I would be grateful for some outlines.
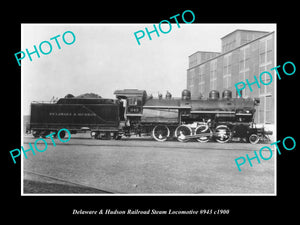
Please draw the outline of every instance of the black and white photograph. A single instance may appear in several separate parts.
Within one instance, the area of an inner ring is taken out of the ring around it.
[[[135,24],[21,24],[21,51],[16,55],[16,66],[21,63],[22,85],[22,151],[11,152],[13,160],[21,157],[21,195],[98,195],[139,196],[143,195],[196,196],[256,195],[276,196],[276,146],[270,144],[277,142],[276,135],[276,27],[275,23],[198,24],[192,23],[193,11],[185,11],[185,16],[176,16],[177,20],[163,20],[158,24],[143,23]],[[294,64],[285,63],[286,73],[292,73]],[[286,145],[290,148],[293,140],[286,140]]]
[[[99,224],[140,220],[140,224],[154,220],[161,222],[165,219],[171,224],[173,219],[188,224],[192,221],[200,224],[231,223],[253,222],[268,223],[281,219],[292,220],[297,214],[297,207],[293,204],[297,195],[298,152],[296,148],[298,121],[298,90],[297,83],[298,47],[295,6],[291,3],[250,2],[190,2],[190,6],[181,6],[174,2],[156,4],[152,2],[114,2],[113,8],[107,3],[98,2],[34,3],[26,2],[24,7],[19,4],[4,7],[3,49],[2,114],[3,169],[4,219],[13,223],[20,217],[23,223],[35,224],[40,222]]]

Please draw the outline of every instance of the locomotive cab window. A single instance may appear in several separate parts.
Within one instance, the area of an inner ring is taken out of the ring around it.
[[[135,98],[128,98],[128,105],[131,106],[140,106],[141,104],[141,99],[137,98],[133,97]]]
[[[127,101],[128,105],[127,109],[127,113],[141,113],[142,101],[142,99],[137,97],[131,97],[133,98],[128,98]]]

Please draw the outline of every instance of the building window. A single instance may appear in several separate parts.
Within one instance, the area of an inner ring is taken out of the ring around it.
[[[192,96],[195,95],[197,90],[196,89],[195,82],[196,84],[196,73],[195,68],[191,69],[189,71],[189,80],[188,84],[189,84],[188,88],[191,92]]]
[[[264,111],[265,107],[265,98],[263,97],[264,98],[260,98],[260,103],[258,109],[258,123],[265,123],[265,109]]]
[[[199,91],[202,95],[205,91],[205,65],[201,65],[200,67],[199,74]]]
[[[195,54],[189,57],[189,68],[196,66],[198,64],[197,60],[198,56],[199,55]]]
[[[223,40],[222,48],[222,52],[226,52],[231,50],[235,48],[236,46],[236,40],[235,38],[231,38],[229,39]]]
[[[274,119],[273,117],[273,113],[272,111],[274,103],[273,105],[273,99],[271,95],[270,96],[266,96],[265,99],[265,123],[272,123]]]
[[[245,82],[245,80],[249,78],[249,74],[250,66],[249,68],[250,60],[250,47],[249,45],[241,48],[240,47],[239,62],[239,80]],[[243,97],[250,97],[248,96],[249,92],[249,88],[245,88],[244,90]]]
[[[269,70],[274,66],[271,65],[259,67],[259,74],[260,74],[265,71],[269,72],[272,76],[272,78],[270,76],[269,74],[265,73],[263,73],[260,77],[262,83],[261,83],[260,85],[259,94],[261,96],[272,95],[274,86],[274,80],[276,77],[274,79],[274,72]],[[261,84],[264,83],[269,85],[267,85]],[[273,80],[271,82],[271,79]],[[269,67],[270,69],[268,69]]]
[[[215,59],[216,60],[212,60],[210,63],[210,90],[216,90],[217,88],[217,60]]]
[[[273,78],[274,78],[274,71],[270,71],[271,68],[273,68],[273,56],[272,39],[272,35],[268,37],[260,40],[259,45],[259,74],[263,73],[261,72],[267,71],[271,73]],[[272,94],[273,84],[273,80],[272,83],[268,85],[265,85],[261,84],[261,89],[260,87],[259,92],[260,96],[264,96]],[[261,76],[261,80],[265,83],[269,83],[271,79],[269,75],[265,73]]]
[[[269,36],[269,37],[262,39],[259,42],[259,64],[261,65],[265,65],[269,64],[273,62],[273,41],[272,36]]]
[[[272,96],[273,94],[274,84],[276,76],[274,78],[274,71],[269,70],[274,67],[274,62],[273,64],[274,57],[273,44],[273,40],[272,36],[270,36],[259,40],[259,76],[261,77],[261,81],[264,83],[269,83],[271,78],[267,73],[262,74],[262,76],[260,76],[261,73],[265,71],[271,73],[273,79],[271,84],[265,85],[261,84],[260,87],[259,92],[259,96],[261,100],[259,108],[258,122],[266,124],[267,123],[273,123],[274,121],[274,114],[273,109],[274,103],[274,99]]]
[[[231,68],[232,58],[232,54],[230,53],[225,55],[224,54],[223,63],[223,88],[226,89],[230,89],[231,85]]]
[[[260,123],[269,124],[274,122],[274,114],[273,112],[274,100],[271,95],[268,96],[260,97],[260,104],[258,108],[258,123]]]

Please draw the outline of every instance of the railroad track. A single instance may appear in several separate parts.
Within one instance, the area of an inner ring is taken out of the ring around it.
[[[174,141],[160,142],[149,140],[142,139],[142,140],[138,139],[134,139],[130,140],[129,139],[121,140],[115,141],[117,140],[101,140],[83,139],[79,138],[79,139],[73,138],[70,142],[66,143],[62,143],[56,142],[56,145],[69,146],[90,146],[113,147],[118,147],[123,148],[121,147],[142,148],[162,148],[183,149],[187,149],[210,150],[223,150],[230,151],[228,150],[237,151],[241,150],[246,151],[251,151],[258,150],[264,146],[270,145],[266,143],[264,144],[258,144],[254,145],[247,143],[239,143],[235,142],[231,143],[224,143],[224,144],[213,142],[204,143],[194,142],[182,142]],[[22,144],[26,144],[33,143],[35,139],[31,138],[31,139],[26,138]],[[52,143],[50,139],[46,139],[50,147]],[[264,149],[261,151],[269,151]]]

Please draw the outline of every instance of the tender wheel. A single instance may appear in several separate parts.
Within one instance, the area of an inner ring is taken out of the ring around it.
[[[122,135],[116,132],[115,134],[114,132],[113,139],[118,140],[120,140],[122,137]]]
[[[47,131],[42,131],[40,134],[40,135],[42,138],[46,138],[46,136],[51,132]]]
[[[183,142],[188,142],[186,141],[190,140],[185,137],[188,136],[192,134],[192,131],[190,127],[183,125],[181,125],[177,127],[175,131],[175,136],[176,136],[178,141]]]
[[[107,140],[111,140],[111,132],[105,132],[105,139]]]
[[[232,134],[231,131],[228,126],[224,125],[220,125],[216,127],[215,131],[215,135],[216,141],[220,143],[224,143],[228,142],[231,138]]]
[[[96,139],[97,133],[96,131],[92,131],[90,132],[91,138]]]
[[[57,132],[57,137],[59,135],[59,138],[62,139],[65,137],[66,133],[63,129],[62,131],[59,132],[59,134]]]
[[[122,136],[120,135],[119,135],[115,137],[115,140],[121,140]]]
[[[170,131],[168,127],[164,125],[158,125],[154,127],[152,131],[152,135],[155,140],[159,141],[163,142],[161,141],[166,141],[169,135],[170,135]]]
[[[201,125],[197,127],[195,131],[196,136],[198,134],[207,134],[207,136],[200,137],[196,139],[199,142],[204,143],[209,141],[211,136],[212,136],[212,132],[210,128],[206,125]]]
[[[40,132],[39,131],[35,131],[35,129],[32,133],[32,134],[34,137],[35,138],[39,138],[40,136]]]
[[[260,139],[258,135],[256,134],[251,134],[249,137],[249,142],[252,144],[257,144],[258,143]]]

